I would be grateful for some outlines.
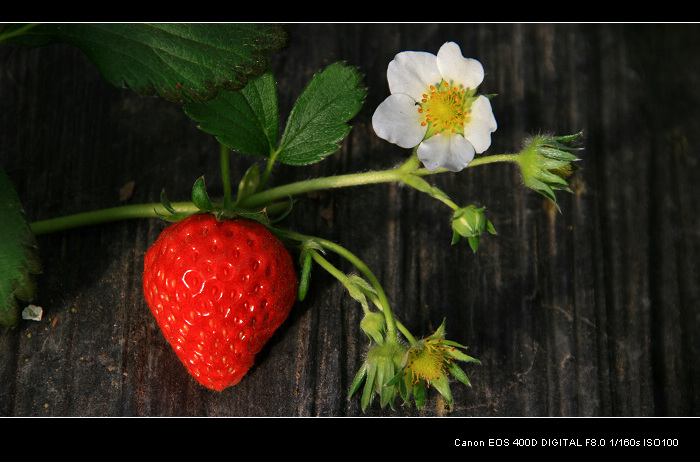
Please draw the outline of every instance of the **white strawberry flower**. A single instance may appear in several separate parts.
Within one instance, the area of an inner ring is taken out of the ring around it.
[[[475,96],[477,87],[482,83],[484,76],[483,66],[477,60],[463,57],[459,45],[453,42],[446,42],[439,50],[437,56],[426,52],[405,51],[398,54],[388,65],[387,78],[391,94],[377,108],[372,119],[374,129],[379,137],[405,148],[418,147],[416,153],[427,169],[433,171],[443,168],[453,171],[461,171],[472,161],[476,153],[483,153],[491,145],[491,133],[497,130],[497,124],[488,98],[482,95]]]

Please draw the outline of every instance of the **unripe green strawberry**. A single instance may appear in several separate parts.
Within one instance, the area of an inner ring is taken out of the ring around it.
[[[297,294],[297,280],[291,256],[280,241],[264,226],[258,223],[241,219],[218,221],[214,216],[199,214],[187,218],[166,228],[145,255],[143,281],[145,298],[165,337],[189,372],[202,385],[218,391],[238,383],[254,363],[254,357],[288,316]]]

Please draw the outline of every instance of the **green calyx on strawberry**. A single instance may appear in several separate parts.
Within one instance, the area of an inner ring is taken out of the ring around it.
[[[191,375],[203,386],[220,391],[239,382],[253,365],[255,356],[286,319],[296,299],[298,283],[292,259],[282,242],[261,222],[239,217],[224,217],[213,208],[203,213],[179,215],[171,209],[163,194],[163,204],[176,222],[165,229],[146,253],[144,260],[143,287],[145,298],[163,334]],[[193,200],[197,205],[195,194],[201,193],[203,183],[193,189]]]

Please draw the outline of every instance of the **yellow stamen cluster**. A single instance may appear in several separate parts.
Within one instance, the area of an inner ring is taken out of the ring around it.
[[[446,375],[446,369],[450,362],[446,354],[446,348],[440,342],[440,340],[426,339],[424,345],[419,349],[413,349],[409,351],[409,361],[406,367],[411,374],[411,383],[414,384],[421,380],[425,380],[428,384],[432,381],[438,380],[441,376]]]
[[[447,82],[443,80],[438,86],[430,85],[430,93],[423,94],[418,110],[425,117],[421,125],[427,127],[428,135],[436,135],[443,131],[449,130],[450,133],[464,133],[464,125],[468,120],[469,108],[471,100],[465,88],[460,89],[457,85],[452,86]]]

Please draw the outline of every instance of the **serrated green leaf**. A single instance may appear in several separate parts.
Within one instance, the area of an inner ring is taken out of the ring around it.
[[[0,325],[7,327],[12,327],[18,324],[21,314],[21,309],[19,301],[27,302],[34,298],[36,288],[32,275],[40,272],[41,268],[34,236],[25,219],[19,198],[4,170],[0,167]]]
[[[279,124],[278,105],[276,87],[272,73],[267,72],[261,76],[251,80],[249,84],[240,91],[230,92],[222,92],[215,98],[205,102],[189,102],[184,105],[184,110],[187,115],[198,122],[200,129],[215,136],[221,144],[243,153],[269,157],[276,149],[278,138]]]
[[[202,24],[172,23],[164,24],[120,23],[76,23],[62,24],[52,23],[38,25],[7,40],[6,43],[35,47],[60,42],[72,44],[82,50],[110,83],[118,87],[129,87],[142,96],[159,96],[175,101],[185,99],[204,101],[214,98],[221,89],[231,91],[243,89],[250,79],[263,74],[268,69],[268,55],[287,46],[289,39],[285,26],[265,23],[223,24],[206,23]],[[0,31],[6,33],[23,28],[25,24],[9,24]]]
[[[350,126],[346,124],[360,110],[367,90],[359,86],[363,76],[353,67],[347,66],[341,62],[336,62],[317,73],[295,103],[283,132],[276,160],[289,165],[308,165],[319,161],[338,150],[338,143],[350,132]]]

